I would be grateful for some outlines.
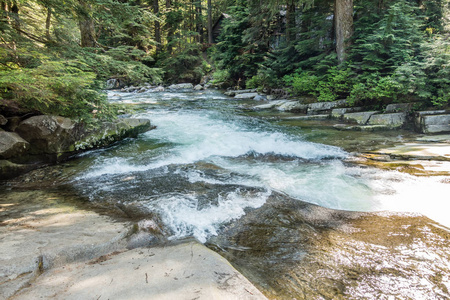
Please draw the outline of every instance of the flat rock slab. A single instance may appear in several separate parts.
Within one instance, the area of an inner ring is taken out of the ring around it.
[[[444,161],[450,161],[450,144],[446,143],[406,143],[389,148],[381,149],[374,152],[380,154],[387,154],[391,156],[409,159],[439,160]]]
[[[108,255],[86,263],[71,264],[63,268],[57,268],[43,274],[27,288],[13,299],[111,299],[205,299],[266,299],[254,286],[237,271],[222,257],[199,243],[194,241],[177,245],[159,248],[140,248],[117,254]]]
[[[125,249],[126,245],[125,237],[129,232],[130,225],[126,223],[118,223],[109,218],[93,212],[78,209],[72,205],[60,203],[57,195],[50,192],[38,191],[26,191],[14,193],[0,193],[0,238],[1,242],[0,253],[0,299],[8,298],[29,281],[43,270],[63,265],[71,262],[91,259],[115,251]],[[28,277],[24,282],[23,277]]]
[[[234,96],[235,99],[252,99],[259,95],[259,94],[255,92],[250,92],[252,93],[241,93]]]

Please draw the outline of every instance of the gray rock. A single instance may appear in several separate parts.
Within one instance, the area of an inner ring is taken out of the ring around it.
[[[347,113],[343,115],[343,120],[350,122],[355,122],[360,125],[366,125],[371,116],[377,113],[379,113],[379,111],[370,111],[368,112],[363,112]]]
[[[331,113],[331,117],[339,119],[343,117],[344,114],[349,113],[356,112],[360,112],[362,109],[362,107],[350,107],[348,108],[338,108],[332,109]]]
[[[433,110],[431,111],[420,111],[416,112],[416,115],[420,116],[429,115],[435,115],[446,114],[450,113],[449,111],[445,110]]]
[[[67,151],[76,151],[92,149],[107,146],[117,141],[130,137],[137,137],[138,134],[145,132],[154,128],[148,119],[123,118],[115,122],[104,123],[98,128],[83,133],[81,137],[77,138],[76,140]]]
[[[84,150],[107,146],[119,140],[129,137],[135,137],[140,133],[150,130],[152,127],[149,120],[143,119],[137,119],[123,118],[113,122],[107,122],[100,124],[97,128],[91,129],[84,128],[82,124],[76,123],[70,119],[56,116],[51,116],[43,115],[29,118],[21,123],[17,129],[17,131],[24,139],[30,143],[31,147],[30,151],[34,154],[54,154],[58,157],[64,153],[72,153],[76,151]]]
[[[276,100],[269,102],[270,103],[255,106],[254,109],[258,110],[271,109],[275,108],[287,102],[289,100]]]
[[[54,153],[66,152],[75,141],[76,137],[75,133],[76,129],[76,123],[70,119],[57,116],[42,115],[32,117],[20,123],[16,130],[16,132],[28,142],[30,143],[31,147],[30,151],[34,154],[40,154],[45,153],[49,154]]]
[[[426,115],[422,113],[416,117],[416,125],[422,133],[441,133],[450,132],[450,114],[432,114]]]
[[[113,89],[118,88],[120,84],[118,80],[113,78],[112,79],[108,79],[106,82],[106,89]]]
[[[147,91],[147,88],[145,87],[140,88],[138,91],[137,89],[137,93],[143,93]]]
[[[7,124],[8,123],[8,119],[2,115],[0,115],[0,126],[3,126]]]
[[[368,125],[385,125],[389,127],[390,128],[399,128],[403,126],[406,122],[406,112],[401,112],[399,113],[379,114],[375,114],[371,116],[368,122]]]
[[[50,192],[43,191],[37,192],[35,191],[31,194],[23,192],[21,197],[14,195],[9,197],[4,195],[0,200],[1,204],[13,204],[12,208],[7,208],[8,214],[6,218],[8,226],[0,226],[0,238],[2,242],[0,249],[0,299],[7,299],[21,288],[27,285],[43,271],[77,261],[86,261],[119,250],[126,250],[126,237],[130,232],[131,225],[127,223],[119,223],[108,217],[102,216],[96,213],[79,209],[74,206],[63,203]]]
[[[299,116],[293,116],[284,118],[282,119],[293,120],[319,120],[328,119],[329,117],[329,115],[327,114],[321,114],[317,115],[313,115]]]
[[[149,90],[152,92],[164,92],[165,90],[166,89],[162,86],[158,86],[158,87],[153,88],[155,89]]]
[[[404,112],[410,112],[414,103],[394,103],[396,104],[391,104],[387,105],[386,110],[385,108],[385,113],[389,113]]]
[[[267,299],[264,295],[259,291],[223,257],[197,242],[190,242],[181,244],[162,247],[136,249],[120,253],[114,253],[103,258],[86,263],[73,264],[65,268],[60,268],[48,271],[16,296],[21,299],[48,299],[56,295],[58,299],[153,299],[157,300],[172,299],[199,299],[234,300]]]
[[[192,89],[195,87],[191,84],[193,83],[182,83],[178,84],[173,84],[168,87],[170,89],[176,90],[185,89]]]
[[[196,85],[194,88],[194,90],[199,91],[199,90],[203,90],[203,86],[200,84]]]
[[[236,95],[236,92],[231,90],[232,91],[228,91],[224,92],[224,95],[228,96],[233,97]]]
[[[308,104],[308,114],[320,114],[330,110],[334,108],[346,105],[347,102],[344,98],[343,100],[339,100],[331,102],[319,102]]]
[[[285,101],[287,102],[283,103],[276,108],[281,111],[291,112],[295,112],[306,113],[308,106],[309,105],[303,104],[299,103],[301,102],[295,101]]]
[[[263,101],[267,100],[267,97],[264,95],[258,95],[252,100],[259,101]]]
[[[17,134],[12,132],[0,131],[0,158],[8,159],[9,158],[16,157],[22,154],[28,150],[30,146],[30,144]]]
[[[254,92],[249,92],[251,93],[240,93],[235,95],[234,98],[237,99],[252,99],[256,97],[257,95],[258,97],[258,93]]]

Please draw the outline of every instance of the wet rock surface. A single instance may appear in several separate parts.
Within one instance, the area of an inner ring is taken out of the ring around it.
[[[221,254],[254,283],[271,299],[387,299],[391,297],[403,299],[445,299],[450,297],[450,230],[423,216],[391,213],[362,213],[332,210],[310,204],[278,194],[272,196],[261,208],[250,211],[239,220],[225,227],[219,236],[210,240],[209,246]]]

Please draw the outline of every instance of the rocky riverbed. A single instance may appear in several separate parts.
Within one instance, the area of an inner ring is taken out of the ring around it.
[[[262,104],[261,100],[230,98],[219,93],[189,88],[178,92],[144,91],[139,93],[115,92],[110,101],[140,105],[143,112],[134,117],[149,119],[159,128],[105,149],[91,151],[65,162],[36,170],[2,183],[0,187],[0,239],[2,243],[0,262],[0,297],[18,299],[38,297],[60,299],[100,298],[165,299],[362,299],[449,299],[450,250],[447,211],[449,139],[447,135],[425,135],[402,130],[376,131],[349,131],[332,128],[340,120],[302,118],[296,113],[270,109],[248,109]]]

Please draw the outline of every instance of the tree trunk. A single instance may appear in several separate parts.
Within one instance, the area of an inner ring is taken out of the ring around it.
[[[157,50],[158,52],[161,46],[161,26],[159,21],[155,19],[154,24],[154,28],[155,40],[158,44],[157,46]],[[153,0],[153,11],[156,16],[159,17],[159,0]]]
[[[12,16],[14,20],[13,25],[13,27],[20,35],[21,31],[20,21],[19,14],[19,8],[16,0],[13,0],[11,5],[10,3],[10,5]]]
[[[45,32],[47,41],[50,41],[51,39],[50,31],[51,21],[51,16],[52,14],[50,6],[49,8],[48,6],[47,11],[46,23]]]
[[[208,24],[208,43],[211,44],[213,43],[212,21],[212,5],[211,0],[207,0],[207,4]]]
[[[287,42],[289,42],[295,40],[295,36],[296,20],[295,15],[296,9],[295,4],[293,0],[289,0],[287,4],[286,17],[286,38]]]
[[[200,0],[198,0],[195,2],[196,8],[196,28],[199,35],[198,41],[201,43],[205,42],[204,41],[203,36],[203,22],[202,9],[202,5]]]
[[[335,8],[334,17],[335,25],[336,51],[339,64],[340,64],[346,60],[346,51],[350,44],[350,39],[353,34],[353,0],[335,0]]]
[[[80,6],[83,12],[78,16],[79,20],[79,26],[81,37],[81,47],[96,47],[96,42],[95,27],[94,20],[91,15],[91,11],[92,9],[91,5],[82,0],[79,0]]]

